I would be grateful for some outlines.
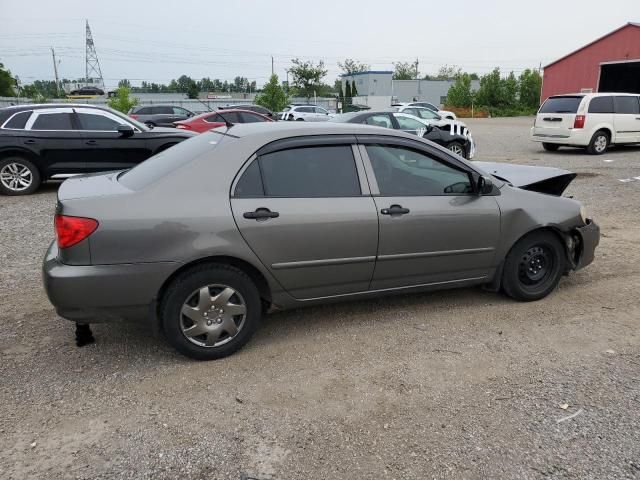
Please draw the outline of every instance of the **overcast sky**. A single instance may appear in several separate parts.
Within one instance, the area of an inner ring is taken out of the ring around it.
[[[392,70],[394,61],[418,61],[421,74],[436,73],[442,64],[457,65],[467,71],[486,72],[497,66],[506,72],[544,65],[630,21],[640,22],[640,0],[540,0],[527,2],[511,0],[394,0],[327,0],[316,2],[285,0],[202,1],[196,0],[166,1],[132,1],[0,0],[0,61],[25,83],[38,79],[54,79],[50,47],[54,47],[60,60],[59,73],[62,78],[84,78],[85,18],[89,20],[105,82],[108,87],[115,85],[119,79],[127,78],[137,85],[143,80],[166,83],[182,74],[198,79],[205,77],[231,80],[238,74],[262,84],[269,79],[273,54],[276,72],[283,80],[291,58],[323,60],[329,72],[324,82],[331,84],[339,73],[337,62],[349,57],[366,63],[376,70]]]

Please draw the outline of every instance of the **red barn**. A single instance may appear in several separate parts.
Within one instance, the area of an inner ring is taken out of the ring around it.
[[[560,94],[586,92],[617,92],[640,93],[640,23],[629,23],[616,30],[569,54],[544,67],[541,101],[546,100],[550,96]]]

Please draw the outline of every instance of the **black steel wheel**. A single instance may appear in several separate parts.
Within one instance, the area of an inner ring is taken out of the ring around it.
[[[505,260],[502,279],[502,287],[506,294],[515,299],[523,301],[534,301],[546,297],[556,288],[566,267],[566,256],[563,246],[555,234],[549,231],[537,231],[529,234],[518,241],[512,248]]]

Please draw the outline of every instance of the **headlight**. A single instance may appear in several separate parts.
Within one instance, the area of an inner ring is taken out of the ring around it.
[[[580,214],[583,224],[587,225],[587,220],[588,216],[587,211],[584,206],[581,206],[580,209]]]

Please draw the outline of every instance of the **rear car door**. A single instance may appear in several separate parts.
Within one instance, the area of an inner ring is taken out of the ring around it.
[[[265,266],[288,292],[297,300],[367,291],[373,273],[378,239],[378,219],[374,202],[369,193],[361,161],[353,144],[355,137],[334,137],[330,140],[297,140],[278,142],[269,145],[257,153],[239,174],[232,190],[231,202],[234,218],[243,237]]]
[[[555,139],[568,138],[574,126],[575,119],[584,96],[582,95],[568,96],[565,95],[561,96],[553,96],[548,98],[541,107],[534,122],[534,136],[545,138]]]
[[[86,171],[86,160],[87,154],[83,147],[80,132],[73,116],[73,108],[36,109],[26,123],[23,141],[25,146],[40,152],[41,165],[46,178],[55,175],[81,173]]]
[[[614,124],[616,143],[631,143],[640,142],[640,106],[639,97],[631,95],[621,96],[614,96],[614,106],[615,110],[614,119]]]
[[[371,286],[371,290],[421,285],[479,280],[493,273],[495,266],[495,255],[500,233],[500,210],[493,196],[479,196],[474,194],[468,169],[464,164],[422,144],[408,140],[391,140],[387,137],[359,137],[361,151],[379,216],[379,235],[378,258]]]
[[[125,120],[107,111],[85,108],[74,108],[81,131],[83,146],[86,152],[86,172],[93,172],[131,168],[149,157],[151,153],[148,143],[139,130],[133,125],[126,123]],[[134,135],[127,137],[121,135],[116,129],[123,124],[130,126],[134,129]]]

